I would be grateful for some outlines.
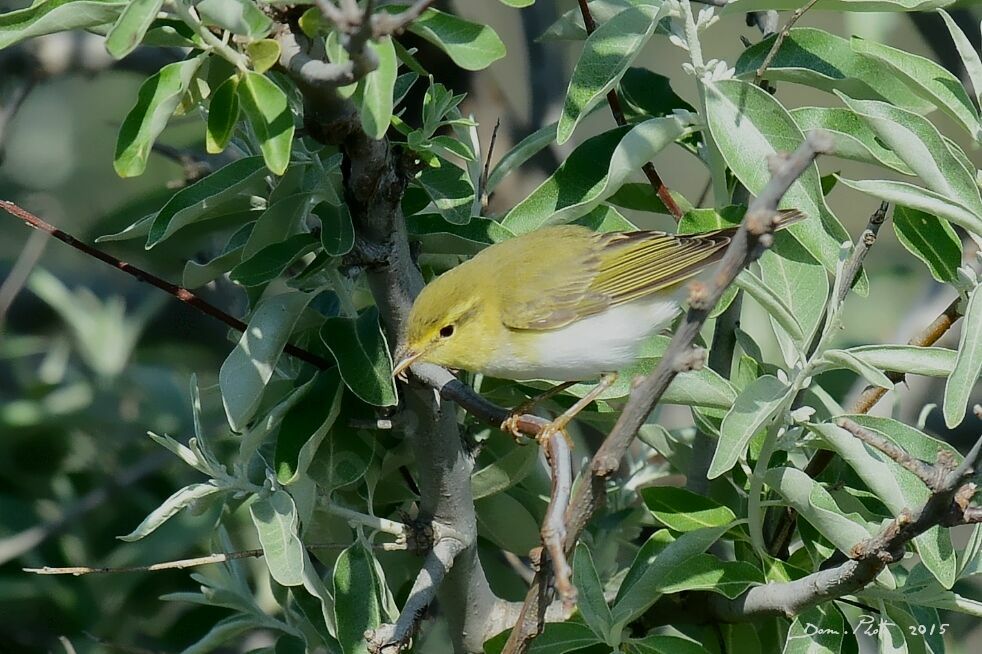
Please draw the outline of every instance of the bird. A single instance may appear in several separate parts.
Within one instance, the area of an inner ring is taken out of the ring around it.
[[[564,429],[575,416],[615,382],[619,371],[634,363],[644,342],[671,323],[684,301],[684,283],[721,258],[738,227],[729,227],[696,234],[679,234],[649,230],[598,233],[578,224],[547,226],[489,246],[470,259],[433,279],[416,297],[397,341],[393,376],[405,380],[405,372],[417,361],[508,380],[564,382],[546,395],[578,382],[599,380],[593,389],[539,433],[539,440]],[[783,210],[775,219],[775,229],[783,228],[806,218],[798,210]],[[516,420],[529,406],[525,403],[501,427],[518,436]]]

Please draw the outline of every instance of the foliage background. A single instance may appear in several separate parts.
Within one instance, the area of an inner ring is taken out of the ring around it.
[[[84,634],[93,634],[109,643],[143,643],[155,651],[177,651],[208,630],[226,611],[157,600],[161,594],[194,588],[186,572],[74,577],[32,577],[21,572],[22,567],[84,562],[121,566],[191,556],[208,550],[213,515],[181,514],[148,539],[133,544],[116,541],[176,488],[199,476],[146,438],[145,430],[182,435],[192,432],[187,379],[195,372],[202,386],[210,386],[231,345],[223,326],[56,242],[45,243],[7,215],[0,222],[0,276],[9,276],[18,257],[36,247],[35,276],[0,321],[0,652],[57,650],[56,637],[67,636],[79,652],[115,651]],[[161,187],[182,181],[184,167],[165,156],[152,156],[144,176],[122,180],[112,170],[113,149],[119,124],[131,105],[144,75],[118,69],[92,74],[68,74],[40,82],[1,137],[0,196],[34,208],[53,223],[87,241],[125,227],[162,201]],[[492,25],[508,46],[509,55],[478,74],[460,70],[438,52],[425,52],[437,77],[459,92],[470,92],[462,111],[474,115],[486,140],[496,119],[502,120],[496,154],[557,117],[580,43],[532,42],[538,32],[575,3],[541,1],[521,14],[498,3],[453,2],[456,14]],[[840,345],[903,342],[945,303],[917,261],[903,251],[890,229],[883,230],[874,256],[866,260],[871,282],[870,298],[852,297]],[[819,26],[838,34],[859,33],[939,60],[947,43],[928,44],[913,22],[903,15],[849,16],[815,11],[805,16],[798,26]],[[535,157],[522,175],[512,176],[493,197],[493,208],[504,209],[524,197],[578,142],[609,127],[610,116],[599,110],[577,129],[572,141]],[[671,146],[653,160],[669,187],[692,199],[699,197],[706,177],[701,166]],[[106,248],[167,279],[179,279],[186,255],[178,239],[146,256],[139,244]],[[693,79],[678,72],[685,54],[661,39],[653,39],[637,63],[670,75],[679,95],[694,99]],[[877,203],[870,197],[843,188],[831,201],[851,234],[858,234]],[[739,34],[756,41],[758,34],[734,14],[714,29],[725,37],[707,44],[707,56],[734,60],[741,49]],[[892,407],[888,398],[874,412],[915,421],[919,405],[940,401],[944,381],[918,378],[909,405]],[[172,122],[159,141],[180,150],[203,151],[201,122],[188,116]],[[951,614],[953,653],[982,648],[982,625],[972,618]],[[31,290],[44,282],[86,314],[66,320]],[[205,296],[236,314],[246,305],[235,286],[220,283]],[[978,434],[947,431],[937,411],[928,417],[928,429],[963,450]],[[788,107],[810,105],[819,93],[797,86],[779,96]],[[864,178],[864,165],[838,160],[822,163],[823,174],[839,169],[852,178]],[[246,511],[235,536],[241,548],[257,547]],[[853,380],[849,374],[830,373],[829,386],[847,394]],[[443,652],[443,635],[436,631],[420,650]],[[229,649],[243,652],[265,643],[261,634]],[[81,339],[71,322],[97,321]],[[641,227],[667,228],[671,223],[643,217]],[[495,589],[518,600],[521,587]],[[214,412],[204,419],[215,427],[225,419]],[[109,360],[125,362],[109,371],[98,364]],[[266,570],[260,559],[245,563],[258,572]],[[132,350],[119,330],[133,330]],[[949,334],[942,343],[953,347],[957,335]],[[979,588],[958,591],[978,598]],[[687,410],[678,409],[680,422],[689,419]],[[18,6],[2,1],[0,11]],[[500,562],[488,562],[491,576]],[[979,165],[978,151],[968,151]]]

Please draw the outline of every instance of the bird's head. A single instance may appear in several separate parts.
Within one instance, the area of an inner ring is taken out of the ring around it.
[[[393,375],[404,378],[405,371],[415,362],[428,362],[452,368],[472,369],[487,341],[487,321],[488,303],[483,301],[479,290],[480,280],[470,280],[468,266],[465,264],[433,280],[416,298],[398,345]]]

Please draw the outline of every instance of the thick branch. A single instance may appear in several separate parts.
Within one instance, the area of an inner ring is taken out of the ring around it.
[[[677,222],[682,218],[683,212],[671,195],[670,190],[664,183],[651,163],[647,162],[642,167],[643,172],[659,198]],[[616,88],[612,88],[607,95],[607,100],[613,117],[618,125],[623,126],[626,122]],[[588,36],[595,31],[596,25],[588,4],[588,0],[578,0],[580,9],[584,22],[585,30]]]
[[[171,283],[81,241],[41,219],[10,201],[0,200],[0,207],[8,213],[20,219],[30,227],[42,231],[84,253],[124,272],[142,282],[147,283],[169,294],[205,314],[217,319],[236,331],[243,332],[247,329],[247,324],[204,300],[189,290]],[[332,368],[335,363],[290,343],[283,348],[286,353],[322,369]]]
[[[710,312],[739,273],[771,244],[778,204],[790,186],[812,163],[817,155],[829,147],[829,135],[816,131],[790,156],[775,156],[772,179],[750,206],[744,220],[708,283],[696,283],[691,286],[688,312],[654,371],[636,384],[616,424],[591,461],[591,479],[578,485],[567,513],[566,550],[571,551],[590,518],[603,501],[607,478],[617,469],[619,462],[640,428],[671,382],[679,372],[701,365],[701,354],[692,347]],[[525,652],[533,639],[541,630],[550,597],[548,567],[538,572],[526,596],[521,615],[503,651],[507,654]]]

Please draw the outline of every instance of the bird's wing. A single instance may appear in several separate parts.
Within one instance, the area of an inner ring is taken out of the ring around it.
[[[735,232],[735,227],[695,235],[681,235],[652,231],[612,233],[603,237],[603,247],[600,253],[600,268],[588,290],[608,297],[613,305],[632,301],[679,283],[693,276],[720,258]]]
[[[731,227],[693,235],[684,235],[653,231],[594,233],[582,227],[568,225],[542,229],[505,243],[515,249],[510,261],[520,261],[526,264],[512,270],[496,272],[498,285],[507,290],[508,302],[501,305],[503,324],[514,329],[544,330],[558,328],[616,305],[632,301],[683,282],[721,258],[737,228]],[[805,215],[797,210],[781,210],[775,228],[781,229],[804,219]]]
[[[498,245],[511,249],[507,256],[508,260],[517,263],[512,268],[495,270],[496,285],[501,289],[500,309],[503,324],[512,329],[533,330],[556,329],[585,316],[597,313],[611,305],[610,298],[602,293],[592,291],[590,287],[600,270],[601,262],[598,240],[601,236],[584,227],[568,225],[544,228]]]

